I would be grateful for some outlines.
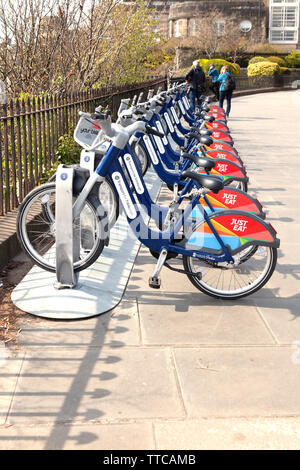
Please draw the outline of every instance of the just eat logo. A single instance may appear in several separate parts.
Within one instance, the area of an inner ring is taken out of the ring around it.
[[[238,232],[245,232],[245,231],[247,228],[248,221],[246,220],[241,219],[237,219],[233,218],[231,223],[232,229],[233,231]]]
[[[220,164],[220,162],[217,166],[217,170],[222,173],[223,173],[227,172],[228,166],[228,164]]]

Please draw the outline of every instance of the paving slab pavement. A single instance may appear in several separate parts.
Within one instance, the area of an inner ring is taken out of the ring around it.
[[[250,180],[249,193],[258,197],[268,211],[268,219],[277,230],[282,241],[279,252],[277,271],[265,288],[244,300],[229,302],[213,299],[199,292],[185,276],[164,269],[162,273],[162,289],[158,291],[148,288],[148,278],[152,273],[155,261],[146,249],[141,248],[130,277],[123,301],[116,309],[100,317],[78,322],[52,322],[29,317],[23,325],[17,357],[1,366],[0,405],[0,448],[71,449],[175,449],[299,448],[300,424],[300,395],[299,391],[300,357],[300,243],[298,235],[300,226],[300,206],[297,192],[300,182],[299,103],[294,90],[235,98],[229,124],[238,149],[246,164]],[[168,200],[168,192],[163,188],[160,201]]]
[[[35,349],[27,353],[14,394],[7,421],[8,424],[57,423],[79,422],[84,423],[91,421],[96,422],[102,419],[110,421],[139,420],[154,418],[179,418],[184,415],[173,370],[172,358],[167,348],[129,348],[125,346],[113,349],[99,346],[92,348],[75,348]]]
[[[156,442],[160,450],[170,450],[174,449],[183,450],[195,449],[200,450],[270,450],[274,449],[281,450],[291,450],[300,448],[300,422],[299,418],[272,418],[274,419],[256,418],[249,419],[243,418],[228,418],[224,419],[213,419],[191,420],[172,422],[163,422],[155,425],[155,432]]]

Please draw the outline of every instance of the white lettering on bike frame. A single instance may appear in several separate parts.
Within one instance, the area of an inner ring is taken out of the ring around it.
[[[179,124],[179,120],[175,109],[173,105],[171,108],[171,111],[174,118],[176,124]]]
[[[129,173],[135,188],[136,192],[139,194],[143,194],[144,192],[144,188],[140,178],[135,164],[133,160],[131,155],[128,153],[124,155],[123,159],[125,163],[128,173]]]
[[[182,113],[184,116],[186,113],[186,112],[183,105],[181,100],[179,100],[178,103]]]
[[[163,134],[164,134],[164,131],[162,125],[160,121],[156,121],[156,124],[157,130]],[[163,138],[163,140],[162,138],[164,144],[167,145],[168,143],[168,141],[165,135]]]
[[[150,136],[144,135],[143,138],[144,141],[151,158],[152,163],[155,165],[157,165],[159,162],[151,141],[149,137]]]
[[[165,151],[161,138],[159,136],[155,136],[154,134],[154,138],[159,150],[162,155],[163,153],[164,155]]]
[[[137,215],[137,213],[131,199],[122,176],[120,172],[114,172],[112,175],[112,179],[117,190],[120,199],[125,211],[127,216],[131,219],[135,219]]]
[[[164,115],[166,121],[168,126],[171,133],[175,133],[173,132],[175,131],[170,119],[170,118],[167,112],[165,112]]]
[[[189,110],[189,103],[186,96],[184,96],[183,99],[184,104],[186,108],[186,110]]]

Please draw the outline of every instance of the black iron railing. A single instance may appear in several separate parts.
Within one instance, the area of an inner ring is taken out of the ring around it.
[[[118,87],[113,87],[55,96],[40,96],[30,97],[26,100],[22,99],[12,100],[6,105],[0,105],[0,216],[4,215],[18,206],[31,189],[35,187],[40,181],[44,172],[52,167],[55,161],[58,142],[59,137],[67,133],[76,126],[78,118],[78,111],[93,112],[96,106],[100,104],[109,108],[115,118],[122,98],[132,97],[142,91],[146,94],[150,88],[156,91],[159,86],[166,87],[166,80],[163,76],[155,80]]]

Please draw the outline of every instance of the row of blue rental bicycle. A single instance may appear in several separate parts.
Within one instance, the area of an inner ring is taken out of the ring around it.
[[[193,115],[190,108],[185,83],[147,98],[145,103],[135,99],[122,100],[117,121],[113,124],[110,111],[98,107],[93,114],[80,112],[80,117],[73,137],[83,148],[79,165],[74,168],[72,221],[80,240],[80,254],[73,262],[74,273],[84,270],[99,258],[104,248],[109,242],[110,231],[119,215],[119,205],[123,209],[132,230],[140,242],[148,248],[155,259],[155,267],[148,284],[153,288],[160,288],[160,274],[163,267],[187,275],[193,285],[201,291],[213,297],[225,299],[237,299],[253,293],[264,286],[271,277],[276,265],[279,242],[274,229],[266,220],[262,205],[247,193],[248,178],[245,166],[234,144],[223,109],[212,104],[208,97],[203,97],[201,105]],[[36,264],[48,271],[55,272],[57,264],[55,248],[56,236],[55,203],[56,183],[54,179],[30,192],[20,207],[17,224],[18,237],[24,249]],[[166,206],[155,203],[151,198],[143,177],[151,165],[158,178],[170,189],[170,203]],[[157,226],[153,230],[148,223],[149,217]],[[183,258],[181,266],[174,260]]]

